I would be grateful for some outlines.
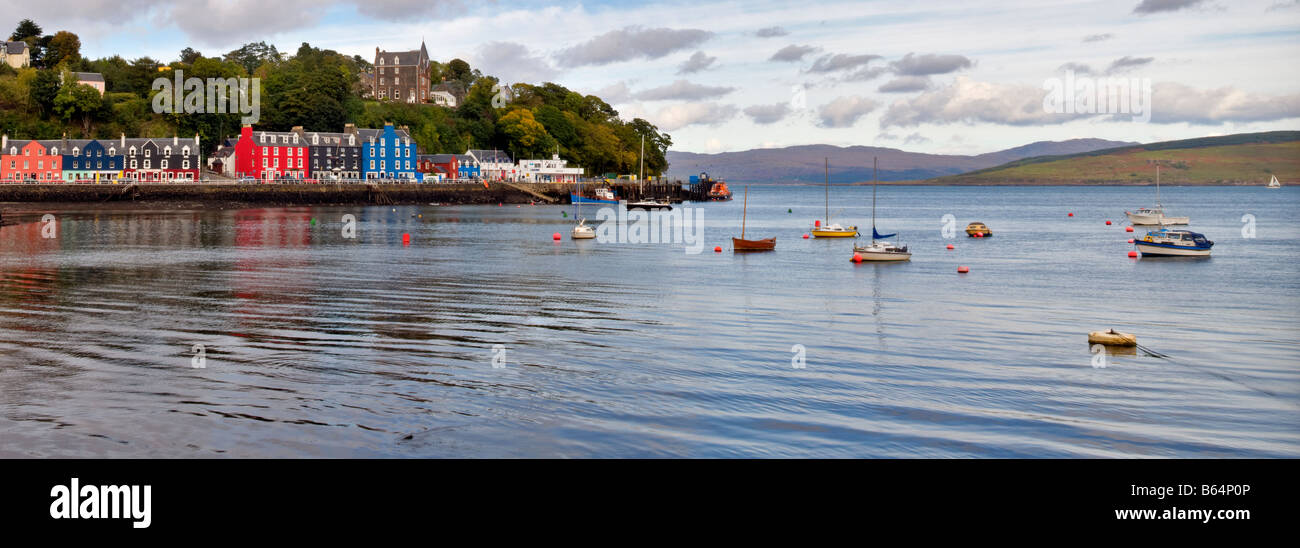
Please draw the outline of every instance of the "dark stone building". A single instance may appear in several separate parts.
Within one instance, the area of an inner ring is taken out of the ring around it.
[[[373,97],[379,100],[412,103],[424,103],[429,101],[431,88],[430,76],[431,62],[426,48],[423,42],[418,50],[399,52],[386,52],[376,48],[373,79],[374,85]]]

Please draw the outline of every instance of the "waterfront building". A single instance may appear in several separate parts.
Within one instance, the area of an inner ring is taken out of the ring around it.
[[[459,178],[459,155],[453,154],[420,155],[420,173],[433,174],[443,173],[442,178],[447,179],[452,179]]]
[[[466,155],[471,156],[479,167],[480,177],[490,180],[515,180],[517,172],[517,167],[508,155],[501,151],[494,150],[472,149],[467,151]]]
[[[308,172],[310,178],[320,181],[345,180],[357,180],[361,178],[362,170],[362,144],[356,128],[354,124],[347,124],[343,133],[323,132],[304,132],[300,126],[293,129],[308,146]]]
[[[477,161],[473,156],[466,154],[455,155],[457,162],[457,174],[460,179],[472,179],[481,177],[481,170]]]
[[[176,136],[169,138],[128,138],[123,135],[119,139],[117,148],[123,155],[123,179],[138,182],[194,182],[200,180],[201,161],[199,147],[201,138],[196,134],[192,140],[188,139],[183,140]]]
[[[59,152],[60,141],[10,141],[6,135],[0,141],[4,154],[0,156],[0,179],[11,181],[24,181],[46,183],[60,182],[62,178],[62,157]]]
[[[254,131],[251,126],[244,126],[234,148],[235,169],[231,175],[240,179],[248,177],[266,181],[292,179],[305,179],[308,175],[307,159],[308,149],[307,143],[298,132],[287,132]]]
[[[362,148],[362,172],[365,179],[378,179],[417,180],[417,148],[406,127],[395,129],[392,124],[385,124],[384,129],[357,129]]]
[[[62,147],[62,180],[68,183],[110,183],[116,181],[122,174],[124,166],[124,156],[113,141],[108,141],[108,146],[97,140],[74,139],[70,140],[65,138]]]
[[[558,154],[554,154],[551,159],[537,160],[519,160],[517,170],[517,180],[528,182],[577,182],[584,172],[583,168],[567,167],[567,161],[560,158]]]
[[[430,78],[431,60],[423,42],[418,50],[395,52],[382,51],[376,46],[375,54],[373,84],[373,96],[379,100],[412,103],[424,103],[430,100]]]

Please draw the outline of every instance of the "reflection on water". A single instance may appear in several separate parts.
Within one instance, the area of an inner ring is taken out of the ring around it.
[[[748,226],[781,241],[775,254],[684,254],[681,244],[635,245],[549,239],[572,225],[561,206],[466,206],[283,208],[201,211],[62,209],[55,238],[43,238],[38,206],[6,212],[0,233],[0,455],[245,456],[1300,456],[1300,353],[1295,324],[1300,282],[1292,267],[1297,248],[1296,192],[1244,188],[1178,189],[1179,206],[1216,245],[1214,258],[1200,261],[1131,260],[1122,226],[1102,223],[1147,198],[1145,189],[892,188],[880,221],[913,248],[913,261],[895,264],[850,263],[852,241],[798,239],[821,209],[822,193],[816,187],[754,188],[750,199]],[[1134,352],[1109,352],[1108,368],[1093,368],[1085,333],[1107,327],[1135,333],[1169,361]],[[740,225],[739,203],[705,204],[706,248],[723,244]],[[944,240],[940,218],[989,222],[998,238]],[[841,219],[868,225],[869,189],[844,189]],[[1257,239],[1238,238],[1243,211],[1260,219]],[[206,368],[190,368],[193,344],[206,346]],[[806,369],[791,368],[792,346],[806,347]],[[344,214],[357,217],[356,239],[342,236]],[[493,368],[494,345],[504,345],[505,368]]]

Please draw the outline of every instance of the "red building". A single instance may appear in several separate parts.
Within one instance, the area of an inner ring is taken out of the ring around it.
[[[294,179],[306,179],[309,171],[307,158],[308,144],[295,132],[282,132],[254,131],[251,126],[244,126],[234,148],[234,169],[230,174],[238,178],[250,177],[261,180]]]
[[[26,142],[11,141],[5,136],[0,144],[0,179],[12,181],[30,181],[47,183],[62,182],[62,156],[58,149],[58,141],[43,142],[34,140]]]
[[[458,155],[452,154],[435,154],[433,155],[420,155],[417,162],[418,172],[425,174],[425,181],[429,181],[440,176],[441,180],[458,178],[459,168],[459,160]]]

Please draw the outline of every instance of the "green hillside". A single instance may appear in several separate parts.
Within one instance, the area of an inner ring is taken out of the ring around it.
[[[1280,131],[1201,138],[1137,145],[1069,155],[1035,157],[958,175],[941,177],[925,181],[934,184],[1013,184],[1036,185],[1108,184],[1149,184],[1155,180],[1155,164],[1161,165],[1161,182],[1169,184],[1264,184],[1275,174],[1284,184],[1300,181],[1300,131]]]

